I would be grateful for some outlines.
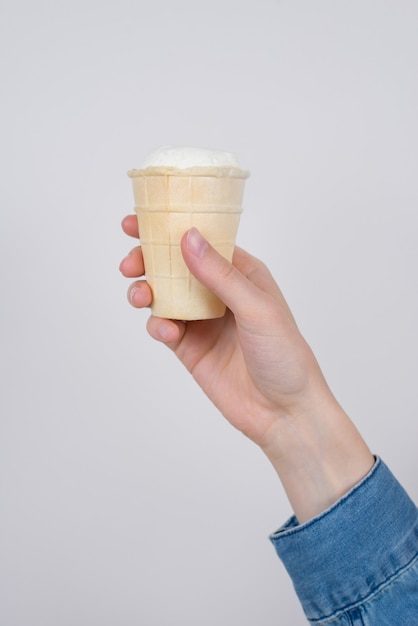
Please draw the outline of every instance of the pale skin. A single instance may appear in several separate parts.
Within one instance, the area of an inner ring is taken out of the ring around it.
[[[301,334],[283,295],[269,271],[263,263],[240,248],[235,249],[232,264],[222,257],[204,240],[196,229],[190,229],[182,239],[182,254],[187,265],[196,278],[224,301],[228,308],[224,318],[212,320],[185,322],[150,317],[147,326],[148,333],[155,339],[166,344],[176,355],[210,399],[230,423],[259,446],[271,462],[279,477],[298,521],[302,523],[324,511],[366,475],[374,464],[374,458],[355,426],[338,403],[329,388],[311,350]],[[145,279],[141,247],[137,246],[121,261],[120,270],[125,277],[138,279],[128,289],[128,300],[136,308],[149,307],[152,301],[152,292]],[[132,215],[123,219],[122,228],[127,235],[139,238],[136,216]]]

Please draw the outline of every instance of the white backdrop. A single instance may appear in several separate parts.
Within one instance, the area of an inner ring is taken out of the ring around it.
[[[148,151],[164,144],[183,144],[235,151],[250,172],[238,243],[268,263],[281,286],[336,395],[369,442],[417,500],[417,324],[418,4],[412,0],[175,0],[2,0],[0,7],[1,124],[1,252],[0,623],[5,626],[236,626],[302,626],[305,622],[290,582],[266,537],[292,513],[276,477],[261,453],[225,422],[168,351],[145,334],[147,312],[131,309],[124,296],[129,282],[118,273],[119,261],[134,244],[122,234],[118,223],[134,207],[127,170],[138,166]]]

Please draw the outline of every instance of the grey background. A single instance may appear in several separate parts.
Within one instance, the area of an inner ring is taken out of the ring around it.
[[[290,582],[266,537],[292,513],[278,481],[261,453],[225,422],[165,347],[150,340],[144,328],[149,312],[133,310],[125,300],[128,281],[119,275],[118,262],[134,244],[119,229],[120,219],[134,207],[127,169],[138,166],[148,151],[164,144],[185,144],[235,151],[252,174],[248,182],[238,243],[268,263],[281,286],[336,395],[364,434],[373,451],[383,457],[414,498],[418,498],[417,469],[417,301],[418,3],[405,0],[307,0],[119,1],[2,0],[0,7],[1,125],[1,252],[0,623],[4,626],[143,625],[302,626],[305,622]]]

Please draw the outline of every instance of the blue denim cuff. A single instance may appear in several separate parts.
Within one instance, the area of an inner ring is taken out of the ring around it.
[[[301,525],[294,516],[281,528],[270,536],[278,555],[283,562],[290,576],[308,619],[314,621],[329,618],[351,607],[358,606],[411,563],[418,553],[418,509],[384,463],[378,458],[371,471],[359,484],[323,513]]]

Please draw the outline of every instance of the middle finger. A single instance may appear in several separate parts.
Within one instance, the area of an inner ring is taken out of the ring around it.
[[[121,262],[119,268],[122,274],[126,277],[130,278],[142,276],[145,273],[142,251],[140,246],[136,246]]]

